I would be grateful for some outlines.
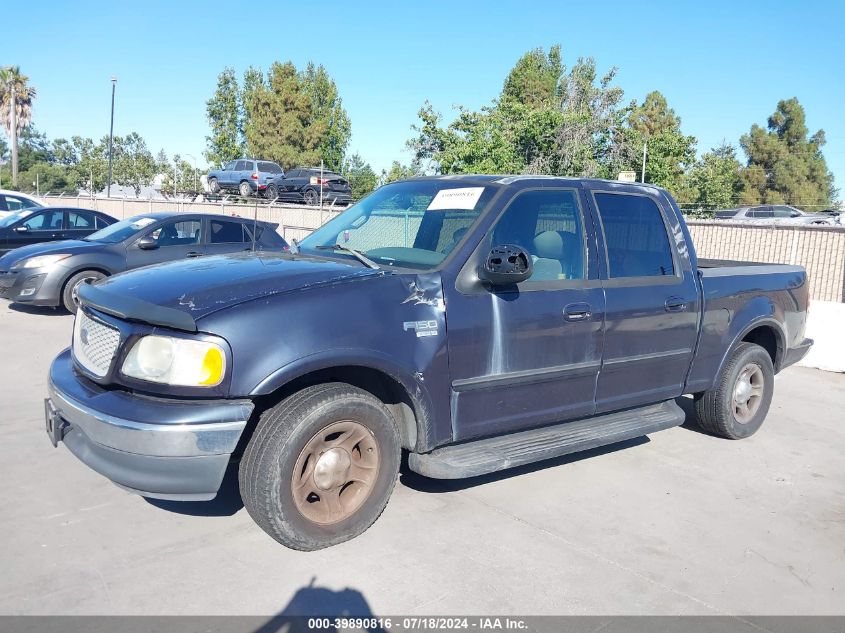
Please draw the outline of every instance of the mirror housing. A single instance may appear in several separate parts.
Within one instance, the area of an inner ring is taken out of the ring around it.
[[[514,285],[529,279],[533,272],[533,264],[531,256],[521,247],[513,245],[502,245],[493,247],[478,271],[478,275],[481,280],[494,286]]]
[[[158,249],[159,245],[156,239],[149,235],[141,238],[137,243],[138,248],[144,250],[151,250]]]

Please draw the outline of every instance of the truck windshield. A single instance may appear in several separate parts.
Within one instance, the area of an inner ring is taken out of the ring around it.
[[[124,220],[120,221],[96,232],[83,239],[87,241],[91,241],[114,244],[122,241],[137,233],[147,226],[156,222],[156,219],[144,216],[135,216]]]
[[[426,270],[438,266],[460,241],[482,213],[495,191],[492,186],[470,186],[459,181],[429,180],[413,180],[389,184],[377,190],[305,238],[299,245],[300,252],[324,256],[330,251],[325,249],[336,244],[345,248],[356,250],[380,265]],[[329,252],[341,257],[352,258],[353,254],[336,249]]]

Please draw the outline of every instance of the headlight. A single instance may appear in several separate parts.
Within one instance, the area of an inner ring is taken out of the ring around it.
[[[121,371],[126,376],[143,380],[177,386],[208,387],[219,385],[222,381],[225,374],[226,356],[221,346],[212,342],[153,335],[143,337],[136,342],[125,359]]]
[[[51,266],[54,264],[71,256],[71,254],[51,254],[39,256],[31,257],[20,261],[13,266],[15,268],[38,268]]]

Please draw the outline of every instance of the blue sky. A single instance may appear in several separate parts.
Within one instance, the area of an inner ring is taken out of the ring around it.
[[[845,3],[839,2],[590,2],[332,2],[297,3],[169,2],[144,2],[12,2],[1,11],[7,25],[0,39],[0,64],[18,64],[38,91],[33,122],[51,138],[79,135],[98,138],[108,133],[110,76],[118,76],[115,133],[140,132],[152,150],[195,155],[201,165],[206,133],[205,102],[214,89],[217,74],[228,65],[240,73],[250,65],[266,68],[275,60],[291,60],[300,68],[310,60],[324,65],[335,79],[352,122],[351,150],[359,152],[378,171],[395,159],[410,160],[404,148],[419,109],[426,97],[450,120],[454,103],[477,109],[498,95],[506,73],[525,50],[560,43],[569,66],[580,56],[594,56],[601,71],[618,66],[617,84],[625,90],[626,100],[641,100],[649,90],[659,89],[682,118],[684,132],[698,137],[700,151],[726,140],[733,143],[756,122],[764,125],[779,99],[797,96],[806,109],[811,132],[823,127],[829,141],[824,151],[839,187],[845,188],[845,53],[842,45]]]

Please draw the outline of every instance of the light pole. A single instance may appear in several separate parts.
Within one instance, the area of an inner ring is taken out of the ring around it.
[[[113,142],[114,105],[115,99],[115,89],[117,80],[116,76],[111,76],[112,87],[111,110],[111,118],[109,140],[108,163],[108,172],[107,197],[110,197],[110,188],[112,181]],[[92,183],[92,190],[93,188],[93,181]]]

